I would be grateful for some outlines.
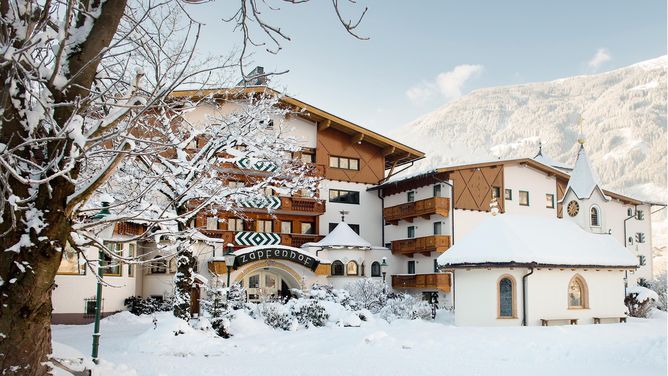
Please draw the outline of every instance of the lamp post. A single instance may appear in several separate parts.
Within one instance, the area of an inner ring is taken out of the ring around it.
[[[235,259],[236,257],[233,252],[233,246],[230,242],[227,245],[227,251],[224,255],[224,259],[226,264],[227,272],[227,286],[229,289],[230,285],[230,280],[231,270],[234,264]]]
[[[100,333],[100,328],[102,293],[102,281],[104,273],[104,267],[102,263],[104,258],[104,252],[100,249],[98,252],[98,276],[96,288],[96,302],[95,309],[94,328],[92,350],[91,355],[95,364],[98,364],[99,360],[98,358]],[[98,220],[110,214],[109,208],[111,200],[106,201],[102,201],[102,209],[91,218],[94,220]]]
[[[384,286],[383,291],[385,294],[386,290],[386,269],[388,265],[386,256],[382,258],[382,262],[380,265],[383,281]]]

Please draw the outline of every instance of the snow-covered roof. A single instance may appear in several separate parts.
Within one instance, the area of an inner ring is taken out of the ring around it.
[[[195,240],[202,241],[208,243],[225,243],[225,240],[221,238],[215,238],[209,237],[205,235],[198,231],[195,231],[192,236],[192,239]]]
[[[371,243],[365,240],[359,235],[345,222],[340,222],[328,235],[318,242],[307,244],[311,246],[326,248],[352,248],[371,249],[372,247]]]
[[[547,155],[542,152],[542,146],[537,155],[533,157],[533,161],[534,160],[544,165],[568,171],[572,170],[572,167],[564,163],[558,162],[553,159]]]
[[[606,197],[601,188],[600,180],[598,176],[592,168],[589,160],[583,145],[581,144],[575,164],[571,172],[566,191],[572,190],[579,199],[589,199],[594,190],[598,188],[602,195]]]
[[[490,215],[484,219],[468,234],[459,240],[448,250],[438,258],[438,264],[448,266],[458,266],[482,264],[523,264],[585,266],[636,267],[637,263],[634,256],[609,234],[595,234],[585,231],[572,221],[559,218],[503,214],[495,216]]]

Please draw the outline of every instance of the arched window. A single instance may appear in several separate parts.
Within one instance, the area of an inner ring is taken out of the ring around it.
[[[331,264],[331,275],[336,276],[340,276],[344,275],[344,266],[342,262],[337,260]]]
[[[358,275],[358,265],[355,261],[351,261],[347,263],[346,270],[346,274],[350,276],[353,276]]]
[[[162,274],[166,273],[167,267],[167,263],[165,259],[160,259],[160,256],[157,256],[153,259],[156,261],[153,261],[151,268],[151,274]]]
[[[380,277],[381,275],[381,270],[380,263],[376,261],[372,263],[371,268],[371,276],[374,277]]]
[[[516,318],[515,299],[515,285],[514,278],[509,275],[504,275],[499,279],[498,284],[498,318]]]
[[[583,278],[579,275],[575,275],[569,283],[568,292],[568,308],[577,309],[588,308],[588,291],[586,283]]]
[[[600,226],[600,209],[596,206],[592,206],[590,210],[590,225],[592,226],[596,226],[596,227]]]

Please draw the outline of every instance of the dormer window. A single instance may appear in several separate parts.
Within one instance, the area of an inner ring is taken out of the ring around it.
[[[601,226],[600,221],[600,209],[596,206],[592,206],[590,210],[590,225],[593,227],[599,227]]]

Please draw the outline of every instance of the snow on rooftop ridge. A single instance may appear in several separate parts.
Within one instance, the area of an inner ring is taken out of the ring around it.
[[[572,189],[578,198],[583,199],[588,199],[597,187],[601,192],[603,194],[601,187],[600,180],[592,167],[583,145],[581,145],[573,170],[570,173],[570,178],[566,190]]]
[[[572,221],[558,218],[503,214],[495,216],[488,216],[466,236],[459,240],[449,250],[438,257],[438,265],[447,265],[497,263],[535,263],[545,265],[572,265],[637,267],[636,258],[609,234],[595,234],[585,231]]]
[[[572,170],[572,167],[568,165],[554,160],[547,155],[543,154],[542,147],[542,142],[539,146],[539,150],[537,154],[532,159],[544,165],[564,170]]]
[[[310,244],[313,246],[328,248],[357,248],[370,249],[372,248],[371,243],[365,240],[359,235],[345,222],[340,222],[331,232],[318,242]]]

